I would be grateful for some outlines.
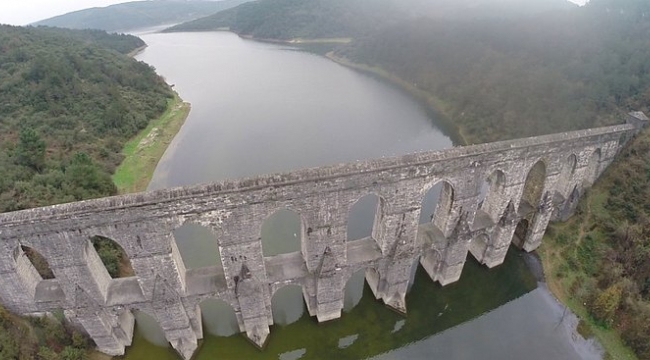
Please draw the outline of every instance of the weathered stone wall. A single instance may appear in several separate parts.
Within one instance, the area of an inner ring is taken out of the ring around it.
[[[86,330],[105,354],[121,354],[132,341],[134,309],[146,312],[158,321],[171,345],[189,360],[203,334],[198,304],[209,297],[223,300],[234,308],[241,330],[260,347],[264,345],[272,323],[271,298],[276,290],[290,284],[301,285],[309,313],[322,321],[340,318],[345,284],[355,271],[366,269],[366,277],[376,297],[397,310],[406,313],[405,298],[412,267],[419,261],[434,281],[447,284],[459,279],[468,251],[490,268],[502,263],[515,234],[515,242],[528,252],[538,247],[549,220],[569,217],[582,193],[612,161],[623,145],[646,123],[637,113],[623,125],[359,162],[183,188],[170,189],[66,204],[0,215],[0,298],[9,309],[20,314],[37,314],[63,308],[68,319]],[[214,257],[220,257],[222,266],[186,270],[171,232],[187,223],[196,223],[210,228],[219,240]],[[302,220],[301,252],[263,257],[260,232],[263,222],[281,208],[299,213]],[[133,278],[111,279],[89,240],[97,235],[113,239],[125,250],[136,273]],[[347,221],[350,208],[362,197],[372,192],[381,198],[371,237],[347,242]],[[430,223],[418,225],[422,200],[429,189],[439,182],[445,182],[438,206]],[[34,249],[46,258],[56,278],[43,281],[21,251],[20,245]],[[526,185],[529,170],[538,162],[543,171],[541,179]],[[539,198],[532,203],[521,201],[525,188],[538,188]],[[486,194],[480,194],[485,180],[488,184]]]

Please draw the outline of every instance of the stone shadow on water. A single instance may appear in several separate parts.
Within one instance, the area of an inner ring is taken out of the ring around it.
[[[239,334],[228,337],[216,337],[206,333],[202,344],[194,359],[282,359],[286,358],[315,359],[333,358],[342,359],[358,359],[371,357],[412,344],[477,317],[528,293],[537,287],[537,281],[528,269],[520,251],[511,248],[504,264],[490,270],[477,263],[473,258],[469,257],[460,280],[456,283],[443,287],[432,283],[422,268],[418,267],[414,285],[407,296],[408,316],[405,318],[390,310],[374,298],[368,286],[364,284],[364,294],[358,305],[337,320],[320,324],[306,314],[296,322],[286,326],[273,326],[267,348],[260,352]],[[133,347],[128,349],[125,359],[179,359],[170,348],[155,347],[139,336],[135,336]]]

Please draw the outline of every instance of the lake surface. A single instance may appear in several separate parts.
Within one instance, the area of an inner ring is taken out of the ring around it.
[[[371,158],[452,147],[451,141],[435,127],[435,116],[405,94],[381,81],[340,66],[322,57],[292,48],[244,40],[231,33],[148,34],[141,36],[150,47],[136,57],[154,66],[192,107],[190,115],[156,169],[150,189],[187,185]],[[549,294],[539,288],[518,252],[513,250],[503,265],[489,271],[470,258],[459,282],[443,288],[431,282],[421,269],[415,270],[412,290],[407,297],[408,317],[400,317],[374,299],[364,281],[363,272],[355,275],[346,288],[345,311],[341,319],[320,325],[306,314],[299,288],[283,287],[273,299],[274,324],[268,347],[261,353],[237,333],[233,310],[218,301],[201,304],[206,335],[197,359],[229,359],[370,358],[393,359],[429,358],[438,353],[441,359],[516,359],[506,354],[525,354],[527,359],[597,359],[597,352],[572,340],[572,336],[557,331],[559,304],[539,299]],[[197,226],[183,226],[174,235],[187,268],[219,265],[215,258],[217,241],[208,229]],[[133,346],[127,350],[127,359],[178,359],[165,344],[155,322],[139,313],[137,331]],[[299,225],[296,214],[281,210],[266,221],[261,231],[265,254],[296,251],[297,242],[279,243],[278,239],[291,239]],[[366,236],[370,230],[376,202],[371,198],[363,198],[351,210],[348,231],[350,239]],[[434,190],[424,203],[427,214],[431,212],[437,198]],[[535,342],[535,351],[526,352],[526,342]],[[504,352],[508,346],[521,351]]]

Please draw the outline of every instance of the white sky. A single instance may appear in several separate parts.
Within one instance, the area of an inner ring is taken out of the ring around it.
[[[55,16],[78,10],[94,7],[106,6],[119,3],[127,2],[127,0],[0,0],[0,23],[5,24],[20,25],[24,25]],[[589,0],[569,0],[570,1],[582,5]]]
[[[108,6],[114,4],[128,2],[124,0],[0,0],[0,23],[16,25],[24,25],[55,16],[78,10],[94,7]]]

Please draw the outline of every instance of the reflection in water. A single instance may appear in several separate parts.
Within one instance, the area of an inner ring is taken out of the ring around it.
[[[284,326],[298,321],[305,312],[305,307],[301,287],[296,285],[289,285],[283,287],[276,291],[272,298],[272,312],[274,324]]]
[[[238,322],[234,310],[230,305],[223,301],[218,299],[207,299],[200,304],[200,308],[202,316],[204,332],[218,336],[230,336],[239,332]]]
[[[406,323],[406,321],[402,319],[396,322],[393,329],[391,333],[395,333],[402,329]]]
[[[357,306],[337,320],[319,324],[306,313],[296,322],[286,326],[272,326],[271,337],[265,350],[260,352],[240,334],[228,337],[215,337],[207,334],[201,349],[196,356],[196,360],[221,359],[276,359],[282,354],[293,351],[298,347],[307,350],[301,359],[363,359],[407,346],[416,346],[422,339],[475,318],[527,293],[536,287],[536,281],[527,269],[518,250],[510,250],[505,263],[491,270],[486,269],[470,258],[467,262],[461,278],[458,282],[445,287],[434,284],[422,269],[418,268],[413,289],[406,297],[408,313],[406,318],[390,310],[375,299],[367,284],[363,288],[364,294]],[[506,323],[512,328],[520,327],[518,331],[536,332],[537,322],[518,322],[520,313],[516,312],[509,318],[500,319],[500,323],[492,324],[495,329]],[[151,358],[166,360],[177,360],[177,357],[168,357],[168,350],[147,344],[137,337],[134,341],[134,348],[148,348]],[[358,338],[349,346],[342,349],[338,348],[339,340],[356,334]],[[481,349],[467,346],[467,350],[473,353],[477,359],[482,358]],[[139,359],[129,351],[125,357],[129,360]],[[394,333],[400,321],[405,323]],[[528,359],[542,360],[533,356]],[[504,333],[499,336],[512,336]]]
[[[338,346],[339,349],[344,349],[348,347],[354,343],[358,338],[360,334],[355,334],[339,339]]]
[[[167,346],[168,342],[164,335],[163,331],[159,324],[153,317],[146,313],[139,311],[134,311],[134,316],[136,321],[138,325],[137,327],[138,329],[137,333],[139,333],[149,342],[156,345],[161,346]]]
[[[349,279],[345,286],[344,295],[344,305],[343,312],[346,313],[352,310],[360,301],[363,294],[363,289],[365,281],[365,276],[366,270],[362,269],[353,274]]]
[[[306,349],[300,349],[288,352],[279,355],[279,360],[296,360],[301,359],[306,352]]]

